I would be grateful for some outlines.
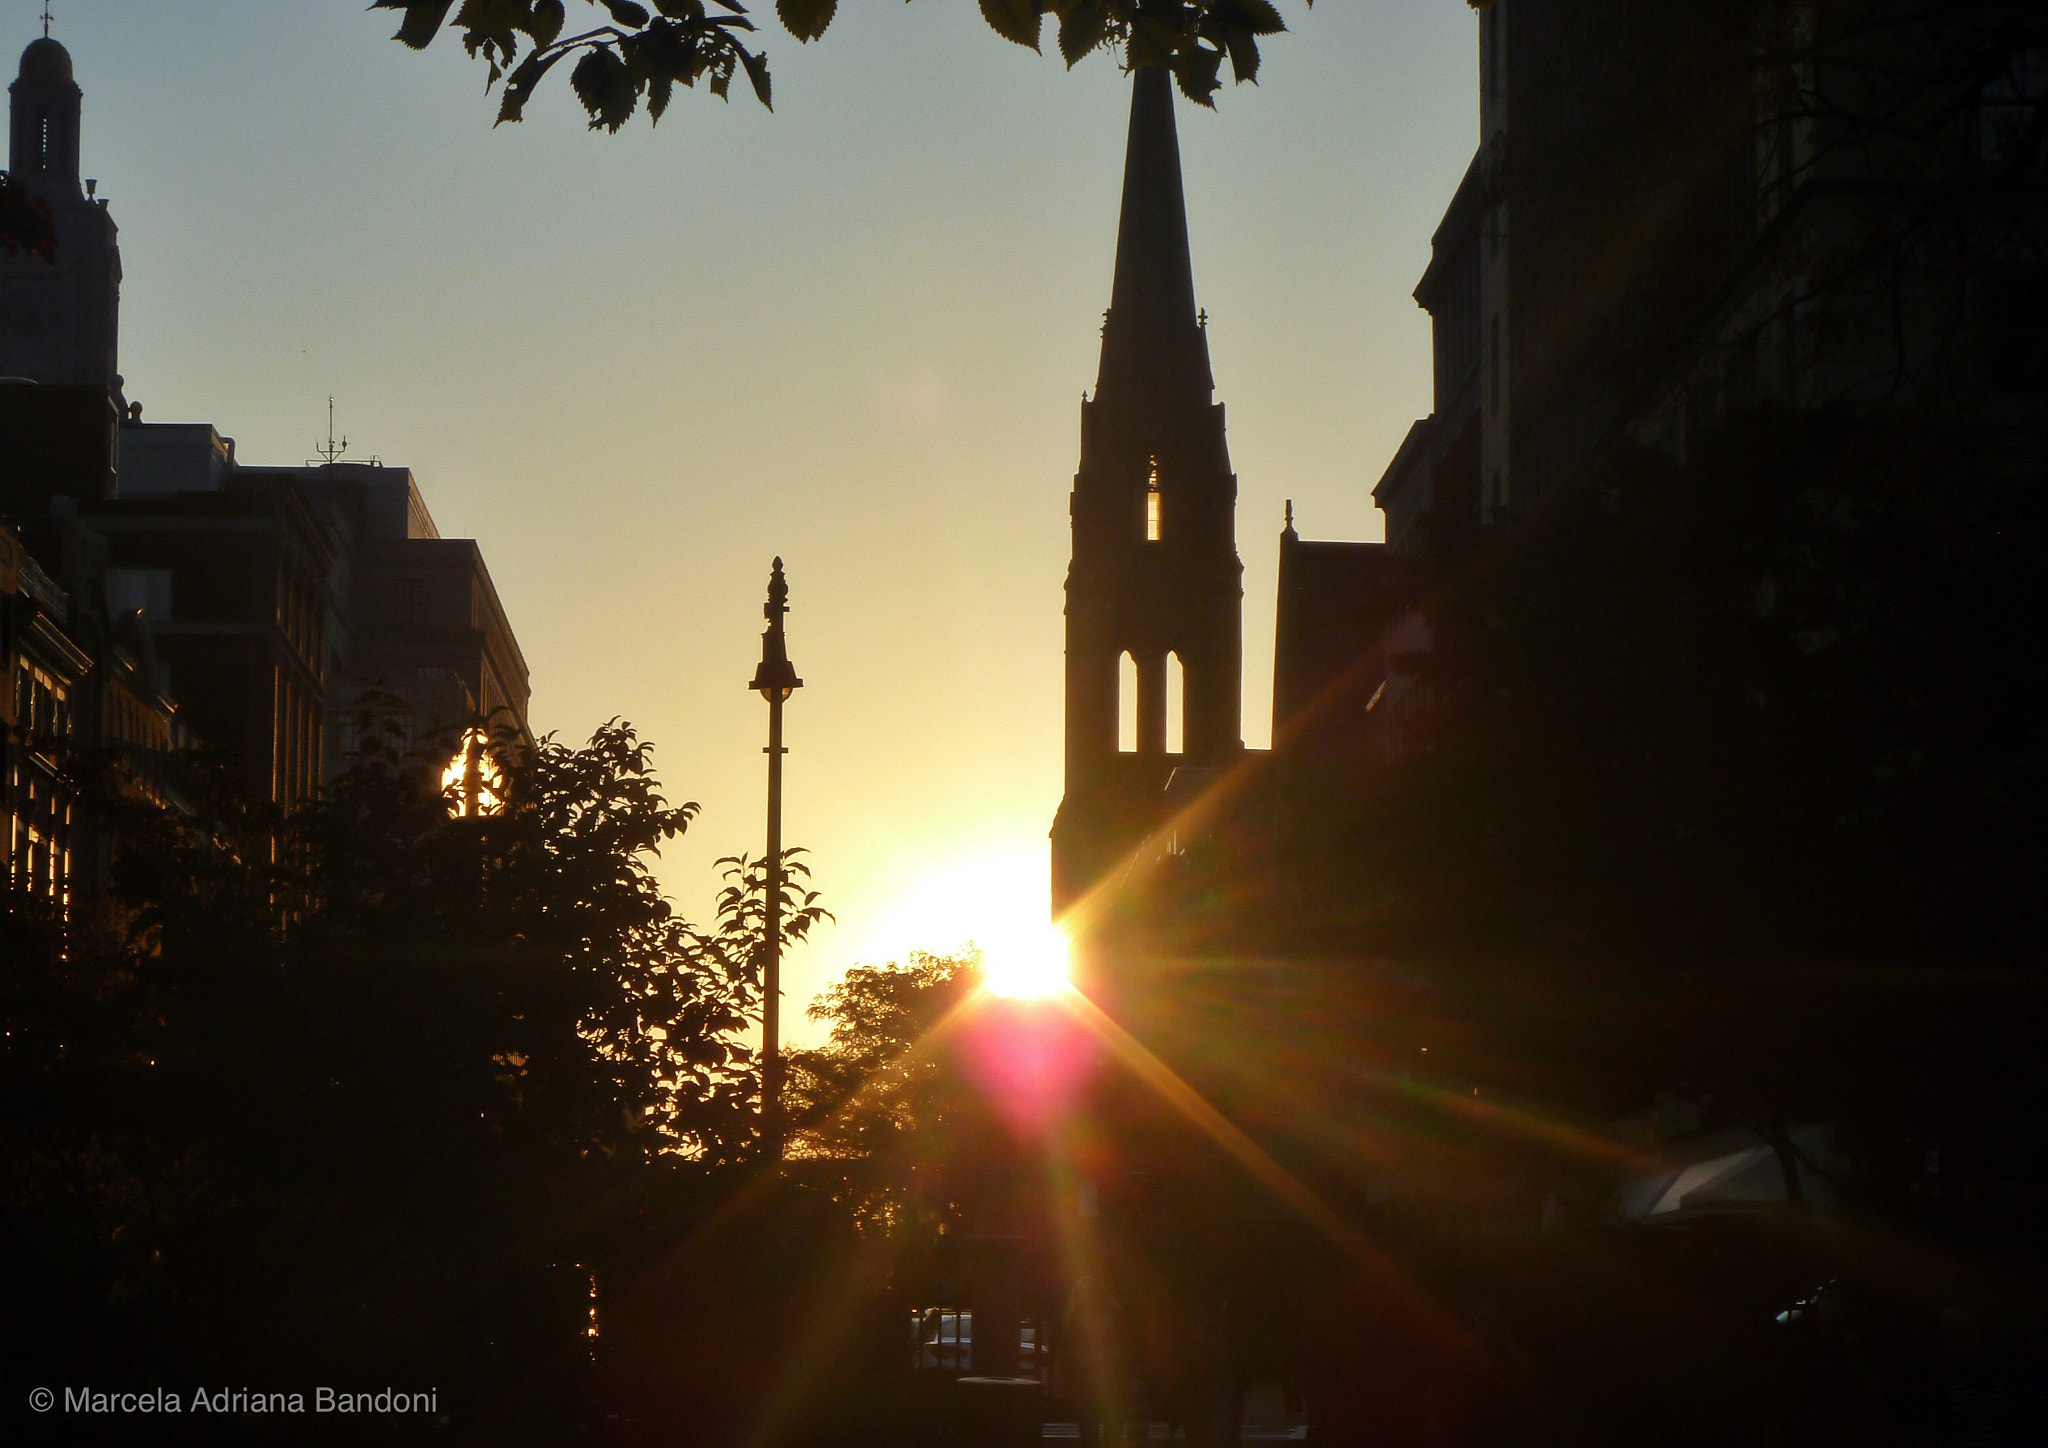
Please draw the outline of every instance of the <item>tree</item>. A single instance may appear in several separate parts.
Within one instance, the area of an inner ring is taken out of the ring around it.
[[[919,1165],[944,1160],[963,1145],[955,1137],[965,1101],[956,1063],[936,1032],[981,983],[979,958],[915,952],[907,964],[857,965],[808,1009],[811,1020],[832,1022],[825,1046],[790,1053],[790,1112],[798,1154],[841,1163],[857,1214],[865,1221],[881,1225],[902,1224],[911,1205],[910,1190]]]
[[[568,35],[566,0],[464,0],[458,10],[454,0],[374,0],[373,7],[404,12],[396,39],[415,49],[424,49],[445,28],[459,32],[467,52],[488,65],[488,85],[503,85],[497,122],[517,121],[546,73],[573,56],[569,84],[595,127],[617,132],[645,101],[650,122],[660,121],[678,84],[726,98],[735,77],[743,74],[763,106],[773,106],[767,55],[747,43],[758,27],[740,0],[653,0],[653,9],[630,0],[585,0],[605,13],[596,26]],[[1259,39],[1287,28],[1271,0],[981,0],[981,12],[992,29],[1006,40],[1039,52],[1047,14],[1056,17],[1058,49],[1069,68],[1096,51],[1122,49],[1127,65],[1169,67],[1187,98],[1211,107],[1226,58],[1236,82],[1255,81],[1260,64]],[[777,0],[776,13],[785,29],[803,43],[822,37],[836,15],[838,0]]]
[[[733,859],[718,923],[702,930],[677,917],[652,877],[650,862],[697,814],[664,798],[646,742],[615,720],[579,749],[548,739],[521,750],[500,739],[503,808],[464,814],[423,763],[371,744],[322,799],[285,818],[198,790],[199,815],[178,816],[131,794],[85,791],[117,843],[110,908],[63,921],[20,900],[0,916],[0,1083],[11,1106],[0,1132],[0,1204],[18,1371],[70,1371],[123,1354],[119,1369],[255,1381],[413,1374],[443,1385],[444,1409],[463,1415],[515,1383],[588,1365],[590,1317],[669,1245],[643,1219],[685,1235],[753,1165],[760,1073],[744,1033],[759,1017],[759,864]],[[814,894],[792,890],[783,917],[796,938],[822,916]]]

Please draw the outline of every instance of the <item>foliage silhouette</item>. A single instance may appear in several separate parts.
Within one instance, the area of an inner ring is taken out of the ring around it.
[[[963,1144],[956,1139],[965,1097],[956,1062],[934,1034],[981,983],[980,963],[972,957],[919,953],[904,964],[854,967],[808,1010],[812,1020],[831,1022],[831,1036],[825,1046],[789,1053],[789,1102],[796,1154],[840,1163],[847,1174],[845,1188],[860,1221],[887,1227],[906,1225],[916,1170],[957,1154]]]
[[[591,1359],[590,1313],[667,1245],[629,1227],[648,1217],[684,1234],[752,1171],[760,1076],[745,1031],[759,1018],[760,868],[738,859],[712,928],[690,926],[660,894],[649,865],[698,812],[663,795],[646,742],[615,720],[581,747],[497,738],[505,808],[465,816],[424,761],[402,759],[375,736],[323,798],[286,818],[196,789],[202,813],[181,817],[76,772],[117,843],[109,908],[62,920],[18,897],[0,915],[0,1088],[11,1106],[0,1126],[11,1375],[195,1375],[257,1384],[365,1379],[441,1388],[443,1407],[465,1422],[524,1382],[553,1405],[522,1433],[574,1414]],[[824,915],[813,892],[797,892],[783,916],[794,939]]]
[[[487,62],[487,85],[502,86],[497,122],[518,121],[543,77],[563,61],[576,56],[569,81],[593,128],[617,132],[645,101],[650,123],[658,123],[679,84],[726,99],[735,76],[744,75],[760,102],[772,110],[772,83],[765,54],[745,41],[758,27],[739,0],[654,0],[653,10],[629,0],[585,0],[606,15],[596,26],[565,36],[566,0],[464,0],[458,10],[454,0],[374,0],[373,7],[404,12],[395,39],[415,49],[424,49],[445,28],[457,30],[468,53]],[[1257,80],[1260,39],[1287,29],[1272,0],[981,0],[981,14],[998,36],[1039,52],[1046,15],[1056,17],[1060,53],[1069,68],[1099,50],[1121,48],[1129,67],[1160,66],[1171,70],[1187,98],[1210,107],[1226,59],[1237,83]],[[803,43],[821,37],[835,18],[838,0],[777,0],[776,13],[785,29]]]

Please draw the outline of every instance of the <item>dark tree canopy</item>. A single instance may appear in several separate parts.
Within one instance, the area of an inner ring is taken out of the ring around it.
[[[457,31],[470,55],[486,60],[490,85],[502,85],[498,122],[517,121],[546,73],[574,56],[569,82],[593,127],[617,132],[645,101],[651,123],[660,121],[678,84],[726,98],[735,77],[743,74],[762,104],[773,107],[766,52],[750,44],[758,26],[740,0],[654,0],[651,7],[628,0],[584,0],[600,11],[590,28],[570,28],[568,0],[460,0],[373,0],[373,7],[404,12],[396,39],[415,49],[423,49],[445,28]],[[1260,64],[1259,39],[1287,29],[1272,0],[980,0],[981,15],[1001,38],[1040,52],[1048,15],[1054,19],[1059,52],[1069,67],[1100,50],[1122,50],[1127,65],[1168,67],[1189,99],[1210,106],[1226,59],[1236,82],[1255,81]],[[776,17],[801,43],[820,38],[835,19],[839,0],[776,0]]]
[[[615,720],[579,749],[546,738],[503,759],[501,808],[475,813],[425,769],[371,750],[318,800],[285,817],[194,784],[190,815],[94,783],[88,761],[75,761],[81,800],[116,840],[111,899],[75,906],[68,920],[25,898],[0,896],[0,1271],[13,1319],[0,1344],[14,1371],[86,1374],[121,1353],[119,1371],[253,1381],[408,1372],[444,1386],[448,1408],[471,1420],[510,1379],[564,1360],[615,1285],[755,1169],[760,1069],[747,1032],[759,1018],[763,868],[735,858],[716,923],[693,927],[662,896],[650,864],[698,811],[664,797],[646,742]],[[812,894],[786,885],[784,932],[800,938],[822,914]]]

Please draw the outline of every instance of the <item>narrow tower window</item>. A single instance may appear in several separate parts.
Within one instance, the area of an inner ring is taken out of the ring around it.
[[[1170,653],[1167,660],[1165,693],[1166,725],[1165,751],[1171,755],[1184,753],[1185,737],[1185,706],[1184,669],[1180,654]]]
[[[1118,752],[1135,753],[1138,746],[1138,671],[1136,661],[1131,653],[1127,652],[1120,656],[1118,672]]]
[[[1155,454],[1149,461],[1146,500],[1146,539],[1150,542],[1160,541],[1162,536],[1161,523],[1162,517],[1158,462]]]

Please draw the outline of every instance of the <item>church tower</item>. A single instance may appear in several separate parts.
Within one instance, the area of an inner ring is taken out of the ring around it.
[[[10,86],[8,171],[13,182],[50,209],[56,237],[55,253],[47,258],[34,254],[0,255],[0,377],[24,378],[43,384],[102,388],[119,404],[116,352],[120,266],[115,227],[104,201],[89,196],[80,175],[81,90],[74,81],[71,56],[60,43],[46,36],[34,40],[21,55],[18,76]]]
[[[1082,401],[1080,464],[1071,496],[1072,556],[1066,586],[1065,793],[1052,830],[1053,908],[1064,911],[1164,819],[1167,783],[1177,769],[1208,770],[1227,766],[1241,754],[1241,567],[1235,544],[1236,481],[1228,459],[1223,405],[1214,402],[1204,317],[1196,308],[1170,79],[1165,69],[1145,68],[1135,73],[1114,280],[1094,397]]]

